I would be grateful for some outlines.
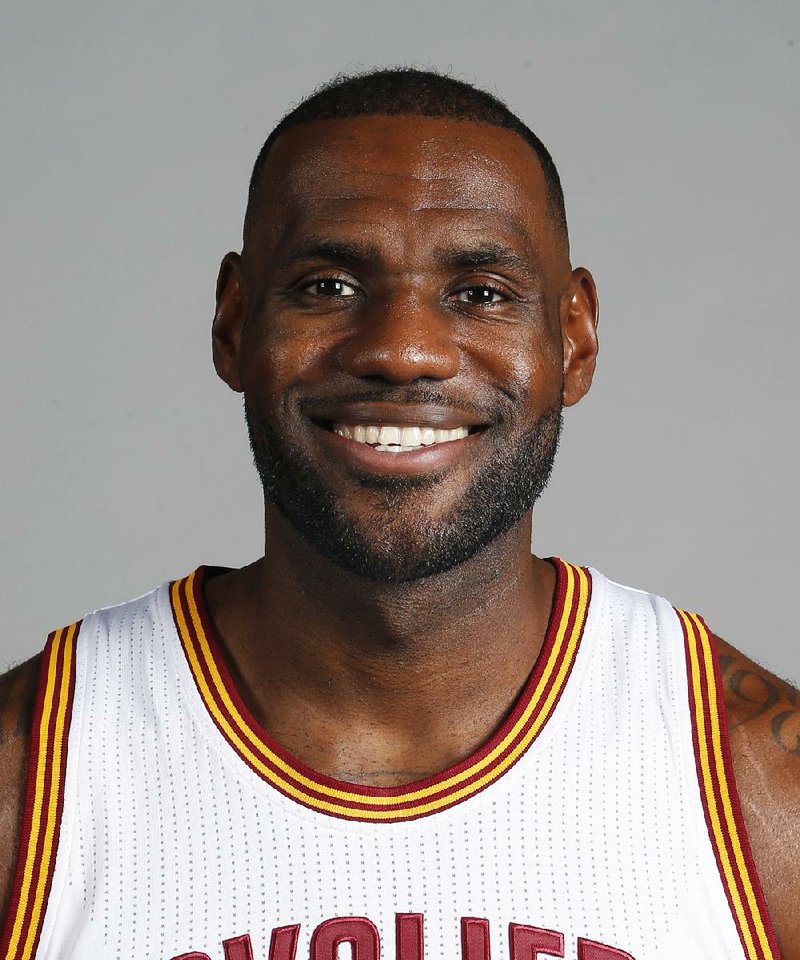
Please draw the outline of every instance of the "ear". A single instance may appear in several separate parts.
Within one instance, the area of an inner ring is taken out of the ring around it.
[[[589,391],[594,374],[598,349],[597,329],[598,319],[598,302],[595,284],[590,272],[582,267],[572,271],[572,280],[568,291],[561,303],[561,323],[563,350],[563,401],[565,406],[573,406]]]
[[[231,252],[222,259],[216,286],[216,309],[212,325],[212,351],[214,366],[219,377],[234,391],[242,393],[242,388],[239,365],[241,334],[247,311],[247,300],[243,291],[241,260],[239,254]]]

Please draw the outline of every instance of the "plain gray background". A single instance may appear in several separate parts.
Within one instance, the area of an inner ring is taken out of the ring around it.
[[[218,262],[227,249],[238,249],[246,185],[253,159],[270,128],[303,95],[338,71],[401,63],[441,68],[498,93],[537,131],[555,156],[565,186],[574,262],[593,269],[601,295],[602,354],[594,391],[568,415],[557,471],[536,513],[534,545],[700,611],[720,634],[779,673],[800,679],[796,616],[798,267],[800,116],[800,6],[793,0],[766,2],[442,2],[220,3],[77,2],[4,6],[0,54],[3,341],[0,383],[3,425],[2,519],[5,626],[0,644],[0,667],[40,650],[47,631],[102,605],[122,601],[204,563],[238,565],[258,556],[262,541],[262,507],[237,397],[214,378],[208,331]]]

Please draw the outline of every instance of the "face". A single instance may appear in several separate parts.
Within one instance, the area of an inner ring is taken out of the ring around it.
[[[407,581],[441,573],[466,561],[525,517],[547,481],[558,437],[562,403],[575,403],[590,386],[596,351],[596,299],[590,275],[570,269],[565,239],[550,217],[543,177],[534,152],[516,133],[483,124],[416,117],[369,117],[304,124],[284,133],[275,144],[265,167],[261,204],[247,225],[243,254],[226,256],[220,274],[213,341],[216,370],[233,389],[242,391],[255,460],[264,485],[268,512],[277,508],[314,547],[345,569],[376,580]]]

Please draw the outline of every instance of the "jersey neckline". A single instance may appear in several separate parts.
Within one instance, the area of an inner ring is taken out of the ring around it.
[[[183,651],[204,706],[227,743],[253,771],[284,795],[318,812],[340,818],[370,822],[395,822],[429,816],[470,798],[497,780],[524,755],[550,718],[567,683],[580,644],[591,597],[591,577],[588,570],[551,557],[556,573],[555,596],[543,645],[533,669],[507,719],[483,746],[460,762],[433,776],[400,786],[372,787],[337,780],[312,769],[279,745],[251,714],[234,684],[224,658],[222,644],[207,609],[203,589],[207,568],[203,567],[169,585],[172,611]]]

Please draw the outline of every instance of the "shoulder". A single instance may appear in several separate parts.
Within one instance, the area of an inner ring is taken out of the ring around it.
[[[744,818],[755,862],[785,960],[800,960],[800,916],[795,908],[800,899],[800,692],[751,660],[724,641],[716,638],[729,732],[729,740],[735,776]]]
[[[14,875],[22,816],[30,735],[37,690],[41,654],[0,676],[0,769],[4,773],[0,779],[0,919],[5,913]]]

